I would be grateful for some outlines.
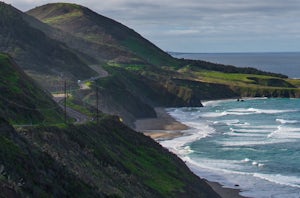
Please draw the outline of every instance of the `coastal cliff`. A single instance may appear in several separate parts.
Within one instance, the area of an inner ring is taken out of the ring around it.
[[[239,97],[243,96],[300,97],[299,80],[292,80],[283,75],[260,71],[252,68],[245,69],[199,61],[186,60],[173,58],[130,28],[79,5],[62,3],[45,5],[24,13],[4,3],[0,3],[0,48],[1,52],[0,57],[0,89],[5,95],[0,98],[0,187],[5,196],[20,197],[134,197],[219,197],[205,181],[195,176],[179,158],[162,147],[152,139],[132,130],[137,119],[157,117],[156,107],[202,107],[201,100]],[[70,115],[64,119],[65,113],[61,108],[65,103],[61,101],[54,102],[52,96],[58,94],[67,99],[66,106],[89,118],[80,124]]]

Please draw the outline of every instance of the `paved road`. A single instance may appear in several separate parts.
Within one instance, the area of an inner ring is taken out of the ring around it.
[[[68,116],[75,119],[76,120],[75,123],[77,124],[81,124],[85,123],[89,121],[91,121],[91,119],[90,117],[75,110],[69,107],[67,107],[66,110]],[[61,102],[64,98],[65,97],[64,94],[52,94],[53,98],[54,101],[58,103],[61,108],[64,109],[64,105],[62,104],[61,103]]]
[[[91,68],[99,74],[99,76],[93,77],[92,77],[89,79],[84,80],[80,81],[79,86],[80,84],[80,89],[89,89],[89,87],[85,85],[85,82],[98,80],[97,79],[106,77],[109,75],[107,71],[104,70],[101,66],[97,65],[89,65],[90,69]],[[73,118],[76,119],[76,124],[80,124],[85,123],[89,121],[91,121],[91,119],[90,117],[75,110],[69,107],[67,107],[66,110],[68,116]],[[54,101],[58,103],[62,109],[64,109],[64,105],[60,103],[65,97],[65,95],[63,94],[52,94]]]
[[[84,80],[82,80],[78,83],[80,87],[80,89],[89,89],[89,88],[85,83],[89,81],[94,81],[100,78],[103,78],[108,76],[109,75],[107,71],[104,70],[101,66],[97,65],[89,65],[89,67],[96,71],[99,75],[99,76],[92,77],[88,79]],[[67,107],[66,109],[68,117],[75,118],[76,120],[75,124],[82,124],[91,121],[91,119],[90,117],[75,110],[69,107]],[[64,102],[62,102],[65,97],[65,94],[52,94],[53,98],[54,101],[58,103],[61,108],[64,109],[64,105],[62,103]]]
[[[110,74],[100,66],[98,65],[90,65],[88,66],[99,74],[99,75],[94,77],[88,78],[90,79],[81,80],[78,83],[80,87],[80,89],[90,89],[85,83],[90,81],[94,81],[101,78],[107,77]]]
[[[81,124],[85,123],[92,120],[91,119],[90,117],[79,112],[71,108],[67,107],[66,109],[67,113],[68,116],[73,118],[76,119],[75,124]],[[64,108],[63,105],[59,105],[63,108]]]

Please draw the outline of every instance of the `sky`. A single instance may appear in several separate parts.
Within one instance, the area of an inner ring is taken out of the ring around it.
[[[64,0],[64,2],[76,3],[87,7],[100,14],[116,20],[133,29],[146,38],[165,51],[180,52],[210,53],[223,52],[287,52],[300,51],[300,0],[105,0],[101,1],[97,0]],[[53,3],[58,1],[48,0],[4,0],[5,3],[11,4],[15,7],[23,11],[48,3]]]

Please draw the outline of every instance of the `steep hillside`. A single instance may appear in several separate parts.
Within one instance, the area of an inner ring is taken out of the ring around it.
[[[79,5],[62,3],[55,4],[49,4],[35,8],[27,12],[29,14],[52,26],[88,41],[92,43],[94,48],[103,59],[118,62],[132,63],[137,62],[142,62],[157,65],[168,65],[177,64],[176,60],[169,55],[141,36],[133,30],[113,20],[98,14],[85,7]],[[82,47],[76,46],[77,49],[86,53]]]
[[[55,102],[51,100],[51,95],[43,91],[24,73],[8,55],[0,53],[0,93],[1,91],[0,100],[0,117],[4,117],[13,124],[26,124],[49,123],[58,123],[63,122],[62,113],[59,106]]]
[[[24,20],[24,14],[20,11],[0,1],[0,51],[5,52],[10,54],[23,69],[31,71],[31,73],[38,73],[44,75],[64,76],[73,79],[81,79],[88,78],[96,74],[92,69],[91,69],[76,55],[64,44],[48,37],[41,31],[30,26],[28,22]]]
[[[83,100],[93,105],[96,105],[95,88],[99,87],[99,106],[104,112],[116,114],[124,118],[125,122],[131,126],[133,121],[138,118],[151,117],[155,116],[152,107],[161,106],[201,106],[200,100],[228,98],[246,96],[299,97],[299,89],[293,83],[289,83],[286,76],[257,70],[252,68],[240,68],[201,61],[178,59],[173,58],[127,27],[117,22],[100,15],[80,5],[61,3],[49,4],[35,8],[26,13],[57,29],[54,33],[39,25],[33,25],[52,37],[66,43],[70,47],[97,59],[99,67],[103,68],[109,72],[108,76],[99,79],[95,82],[91,82],[91,89],[74,93],[78,100]],[[241,75],[246,80],[241,83],[236,83],[235,77]]]
[[[96,193],[94,189],[89,185],[81,180],[74,174],[64,166],[40,148],[34,145],[34,143],[29,141],[24,138],[24,132],[22,135],[18,132],[3,119],[0,117],[0,193],[0,197],[60,197],[96,197],[102,194],[100,193]]]
[[[204,69],[226,72],[227,73],[242,73],[268,75],[273,75],[279,77],[287,77],[283,75],[273,74],[269,72],[264,72],[251,68],[239,68],[232,66],[228,66],[201,61],[178,59],[173,58],[168,54],[160,49],[137,33],[133,30],[113,20],[94,12],[91,10],[82,6],[74,4],[60,3],[54,3],[41,6],[28,11],[27,14],[31,15],[53,27],[57,28],[65,32],[69,33],[86,41],[91,42],[93,50],[94,48],[101,57],[106,57],[105,60],[109,60],[121,63],[149,63],[158,66],[168,66],[178,68],[188,65],[192,65]],[[74,46],[74,41],[72,42],[66,38],[65,42],[86,54],[86,49],[85,49],[79,45]],[[98,45],[98,49],[94,46]]]
[[[191,88],[183,86],[179,84],[171,83],[175,80],[168,80],[168,72],[161,70],[160,75],[161,79],[155,79],[147,77],[148,74],[142,74],[139,72],[145,72],[144,68],[139,71],[133,71],[128,68],[105,66],[104,68],[111,74],[104,78],[97,79],[95,82],[91,82],[89,90],[74,91],[72,94],[76,99],[80,100],[80,98],[85,102],[96,106],[96,88],[98,88],[99,95],[98,100],[99,100],[98,105],[103,112],[119,115],[129,126],[133,126],[134,120],[141,118],[156,117],[156,114],[152,107],[162,106],[166,107],[189,106],[202,106],[201,101],[201,93],[194,92]],[[148,75],[152,75],[150,71]]]
[[[93,124],[77,126],[70,125],[62,128],[54,127],[39,127],[22,129],[16,132],[4,119],[0,118],[0,184],[1,196],[6,197],[10,195],[22,197],[136,197],[189,197],[210,198],[219,197],[206,183],[191,173],[183,162],[151,139],[139,133],[134,132],[119,122],[117,118],[111,117],[101,118],[98,125]]]

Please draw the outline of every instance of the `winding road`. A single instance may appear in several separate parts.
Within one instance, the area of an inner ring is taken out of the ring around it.
[[[90,69],[91,68],[99,74],[99,75],[95,77],[91,77],[90,79],[83,80],[79,82],[80,89],[89,89],[89,88],[86,84],[86,82],[90,81],[94,81],[98,79],[106,77],[109,75],[107,71],[104,70],[101,66],[97,65],[89,65]],[[90,117],[76,110],[69,107],[66,107],[66,111],[68,116],[72,118],[76,119],[75,125],[76,124],[82,124],[92,120],[93,118]],[[65,94],[52,94],[53,98],[54,101],[59,104],[59,105],[63,110],[64,108],[64,104],[63,106],[62,101],[65,97]]]

